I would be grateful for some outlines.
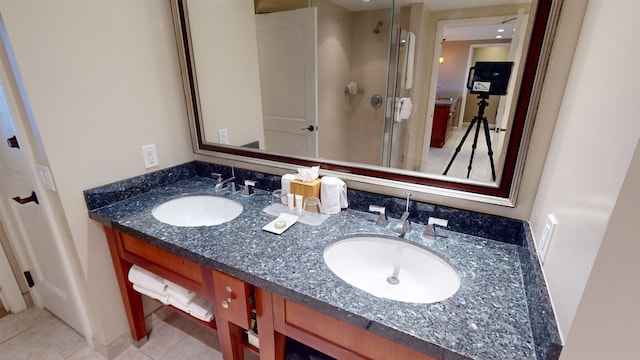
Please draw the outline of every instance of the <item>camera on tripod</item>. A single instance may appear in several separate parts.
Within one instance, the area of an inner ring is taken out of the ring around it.
[[[471,94],[478,94],[478,98],[481,99],[479,103],[478,115],[473,118],[468,128],[463,136],[443,174],[446,175],[461,149],[472,128],[477,125],[467,170],[467,178],[469,178],[471,171],[481,123],[484,129],[485,137],[491,168],[492,176],[492,180],[496,182],[495,168],[493,158],[493,153],[487,118],[484,115],[485,107],[489,105],[486,100],[491,95],[506,95],[510,77],[513,66],[513,62],[476,62],[474,66],[469,69],[469,73],[467,79],[467,86]]]
[[[467,87],[470,91],[471,94],[490,95],[506,95],[510,77],[514,62],[476,62],[474,66],[470,68],[468,78]],[[473,72],[473,78],[471,75]]]

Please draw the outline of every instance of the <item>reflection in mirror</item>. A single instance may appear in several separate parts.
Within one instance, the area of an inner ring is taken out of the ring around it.
[[[229,154],[304,165],[319,164],[328,169],[505,197],[513,196],[512,185],[531,94],[551,0],[540,0],[533,5],[526,1],[477,0],[470,9],[459,7],[464,1],[400,1],[320,0],[289,2],[292,6],[276,9],[269,0],[228,0],[224,1],[174,0],[178,33],[185,48],[185,84],[193,111],[195,152]],[[489,130],[471,131],[466,141],[462,139],[473,118],[478,115],[478,98],[466,88],[469,71],[477,61],[514,61],[506,96],[490,96],[485,113]],[[487,144],[492,145],[497,181],[492,180]],[[457,146],[461,149],[454,162],[450,162]],[[474,158],[470,162],[473,143],[477,143]],[[443,175],[449,162],[452,168]],[[266,7],[270,12],[257,14]],[[529,45],[532,32],[535,40]]]

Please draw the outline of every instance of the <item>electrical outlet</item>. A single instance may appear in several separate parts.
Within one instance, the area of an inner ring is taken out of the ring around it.
[[[226,129],[222,129],[218,130],[219,139],[219,143],[222,144],[228,144],[228,129],[224,128]]]
[[[541,238],[539,244],[539,254],[541,262],[544,263],[548,248],[554,233],[557,224],[557,220],[553,214],[549,214],[545,222],[542,232]]]
[[[149,168],[154,167],[159,165],[155,144],[150,144],[152,145],[148,145],[142,146],[143,160],[144,160],[145,168]]]

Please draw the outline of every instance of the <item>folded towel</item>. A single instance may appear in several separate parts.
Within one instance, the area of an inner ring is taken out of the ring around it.
[[[133,285],[133,289],[138,292],[149,297],[159,301],[166,305],[167,304],[169,304],[169,296],[165,294],[155,292],[155,291],[139,286],[134,283]]]
[[[164,279],[161,277],[134,264],[130,269],[128,275],[129,281],[138,286],[142,288],[147,289],[156,293],[161,294],[165,294],[166,289],[167,285],[164,283]]]
[[[188,305],[185,305],[181,303],[182,302],[175,300],[177,299],[170,296],[168,298],[168,304],[186,313],[189,313],[189,309]]]
[[[193,299],[197,294],[193,292],[165,279],[165,283],[167,284],[166,292],[169,296],[172,301],[176,301],[185,306],[188,306]]]
[[[189,304],[188,309],[189,314],[201,320],[208,322],[212,321],[214,317],[214,314],[211,302],[203,297],[198,296]]]

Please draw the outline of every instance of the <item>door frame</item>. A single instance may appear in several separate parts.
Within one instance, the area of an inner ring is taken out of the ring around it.
[[[27,306],[15,276],[19,275],[14,273],[10,265],[4,249],[1,245],[0,248],[0,300],[6,307],[6,309],[12,313],[16,313],[26,309]]]

